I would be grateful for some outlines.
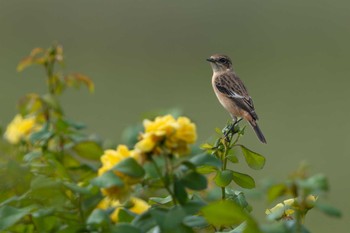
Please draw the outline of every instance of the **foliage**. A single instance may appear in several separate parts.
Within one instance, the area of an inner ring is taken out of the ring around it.
[[[102,140],[88,135],[83,132],[85,125],[67,118],[58,98],[67,88],[85,86],[93,93],[94,85],[88,76],[78,73],[64,74],[63,65],[64,59],[62,46],[56,44],[48,49],[36,48],[18,64],[17,70],[21,71],[33,65],[38,65],[45,70],[48,93],[43,95],[31,93],[21,98],[18,104],[18,113],[7,127],[3,137],[7,140],[0,143],[0,174],[4,178],[0,185],[0,232],[116,232],[144,233],[167,232],[229,232],[233,233],[286,232],[308,232],[303,223],[309,210],[316,208],[331,216],[340,217],[340,211],[321,202],[322,195],[329,190],[326,177],[322,174],[307,176],[305,169],[300,169],[287,180],[274,184],[270,184],[265,189],[268,200],[272,202],[283,197],[292,197],[265,211],[271,224],[259,224],[251,215],[252,207],[245,198],[245,189],[255,189],[257,184],[253,177],[240,171],[238,166],[240,155],[251,169],[258,170],[264,169],[265,157],[240,144],[239,140],[244,134],[244,128],[240,128],[239,122],[229,124],[222,130],[217,130],[217,137],[214,143],[207,143],[198,148],[193,145],[197,138],[196,126],[189,118],[181,116],[175,117],[170,114],[144,120],[142,130],[138,124],[134,129],[130,127],[127,145],[119,145],[116,149],[102,148]]]

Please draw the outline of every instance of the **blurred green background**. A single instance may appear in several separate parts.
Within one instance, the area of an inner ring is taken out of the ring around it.
[[[230,117],[219,104],[212,90],[211,83],[212,70],[204,59],[214,53],[224,53],[232,57],[237,72],[248,88],[260,117],[260,124],[268,141],[267,145],[260,144],[250,128],[242,142],[267,157],[267,164],[264,170],[252,174],[259,180],[268,177],[283,179],[303,161],[309,162],[311,172],[322,172],[328,175],[331,185],[331,191],[328,202],[340,208],[344,215],[342,219],[331,219],[313,210],[306,223],[312,232],[348,232],[350,204],[349,167],[350,159],[348,149],[350,124],[348,120],[350,113],[348,92],[350,69],[349,63],[350,47],[350,2],[345,0],[331,1],[326,0],[292,1],[271,0],[201,1],[90,1],[85,0],[73,1],[13,1],[0,0],[0,74],[1,85],[0,98],[0,125],[5,126],[16,113],[15,105],[18,98],[28,92],[45,93],[42,70],[31,68],[19,74],[15,70],[18,61],[35,47],[49,47],[54,40],[63,43],[66,55],[67,71],[78,71],[90,76],[96,84],[96,92],[92,96],[84,89],[78,92],[68,91],[62,98],[68,117],[88,123],[88,131],[98,133],[102,137],[120,143],[122,131],[129,125],[139,122],[143,113],[151,110],[178,107],[198,124],[199,144],[213,137],[215,127],[223,127]],[[253,211],[256,216],[263,219],[265,203]]]

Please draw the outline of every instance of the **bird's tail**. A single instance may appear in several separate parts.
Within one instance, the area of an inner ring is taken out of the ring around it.
[[[257,136],[261,142],[266,144],[267,142],[263,134],[256,121],[252,120],[254,121],[251,121],[249,122],[252,127],[254,130]]]

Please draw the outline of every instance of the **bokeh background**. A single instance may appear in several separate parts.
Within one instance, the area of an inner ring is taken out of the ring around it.
[[[120,142],[123,130],[129,125],[140,122],[144,112],[175,107],[179,108],[197,123],[200,136],[199,143],[209,140],[214,134],[214,127],[223,127],[230,117],[218,103],[211,87],[211,68],[204,59],[214,53],[224,53],[232,57],[237,72],[243,80],[255,102],[261,125],[268,141],[267,145],[260,144],[249,128],[242,142],[268,157],[265,169],[254,174],[257,180],[269,177],[281,179],[297,168],[302,161],[309,163],[311,173],[322,172],[328,175],[331,186],[331,193],[328,197],[328,202],[340,208],[344,215],[342,219],[331,219],[313,210],[306,222],[312,232],[348,232],[350,204],[349,168],[350,112],[348,95],[350,71],[350,2],[345,0],[330,1],[326,0],[304,0],[284,1],[279,0],[193,1],[182,0],[176,1],[95,1],[89,0],[67,1],[13,1],[0,0],[0,125],[5,126],[16,113],[15,105],[18,98],[28,92],[45,93],[42,70],[31,68],[20,74],[15,70],[18,61],[34,47],[49,47],[54,40],[63,43],[66,55],[67,71],[78,71],[89,75],[96,83],[96,91],[92,96],[85,90],[67,92],[62,98],[67,113],[71,118],[88,123],[88,131],[115,142]],[[263,220],[265,203],[254,210],[254,215]]]

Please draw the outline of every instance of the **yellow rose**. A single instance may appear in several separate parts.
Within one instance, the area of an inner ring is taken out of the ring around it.
[[[138,153],[134,150],[130,150],[124,145],[119,145],[116,150],[105,150],[104,154],[101,157],[102,167],[98,171],[98,175],[100,176],[111,169],[123,160],[127,158],[133,158],[137,161],[140,161],[140,157]],[[123,173],[117,171],[113,172],[120,178],[121,178],[124,184],[124,185],[120,187],[116,187],[118,186],[106,188],[101,189],[102,193],[106,196],[110,197],[112,199],[124,199],[129,193],[131,189],[130,186],[138,182],[138,179],[133,178],[123,174]]]
[[[26,138],[33,132],[38,130],[38,128],[36,125],[36,121],[34,117],[23,118],[20,114],[17,114],[8,126],[5,132],[4,136],[9,142],[13,144],[17,144],[21,140]]]
[[[156,145],[157,141],[157,138],[155,137],[150,133],[147,133],[143,135],[141,141],[140,140],[137,144],[136,142],[135,148],[143,152],[147,152],[145,153],[152,151]]]
[[[177,155],[182,155],[188,153],[189,149],[189,144],[194,143],[197,138],[196,129],[196,125],[190,121],[187,117],[180,117],[177,119],[170,115],[156,117],[154,121],[144,120],[144,124],[145,132],[140,137],[140,141],[136,144],[135,148],[144,153],[148,153],[153,152],[153,154],[165,153],[166,154],[171,153]]]
[[[114,222],[118,222],[118,218],[119,212],[121,208],[126,208],[130,211],[136,214],[141,214],[149,209],[151,207],[145,201],[139,198],[133,197],[131,198],[130,199],[130,205],[126,206],[124,206],[117,200],[113,200],[106,198],[105,198],[98,204],[97,208],[102,209],[115,208],[113,212],[110,215],[111,220]]]
[[[143,122],[146,134],[147,133],[151,133],[157,136],[164,136],[164,135],[168,136],[174,133],[176,125],[176,121],[173,116],[169,115],[165,115],[167,116],[157,117],[156,117],[154,121],[146,120]]]
[[[190,121],[187,117],[179,117],[177,120],[177,127],[176,132],[174,137],[179,140],[183,141],[190,144],[195,142],[197,138],[196,129],[196,125]]]

